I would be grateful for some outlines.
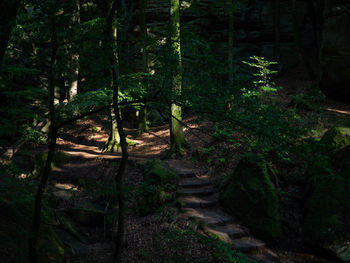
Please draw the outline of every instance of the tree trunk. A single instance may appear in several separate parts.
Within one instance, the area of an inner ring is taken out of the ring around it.
[[[148,36],[146,20],[146,16],[147,0],[141,0],[141,8],[140,23],[142,38],[142,53],[143,71],[145,74],[149,73],[149,57],[147,41]],[[138,122],[138,135],[140,135],[149,130],[149,128],[147,124],[147,110],[146,105],[142,105],[140,111],[139,109]],[[146,90],[148,90],[148,77],[144,77],[144,85],[146,86]]]
[[[108,140],[104,146],[102,150],[104,152],[118,152],[120,148],[120,138],[117,126],[116,116],[114,108],[111,108],[110,113],[111,122],[110,123],[111,125],[110,130],[110,134]]]
[[[113,23],[115,16],[117,4],[118,0],[114,0],[110,11],[108,15],[106,26],[106,32],[105,30],[106,37],[105,41],[111,46],[109,54],[109,62],[110,60],[112,79],[111,86],[113,90],[113,108],[115,113],[115,118],[120,138],[120,144],[122,151],[122,158],[116,177],[115,176],[116,191],[119,209],[118,212],[118,224],[115,248],[113,255],[113,262],[121,262],[121,257],[123,244],[124,234],[124,212],[125,208],[124,204],[123,181],[123,175],[124,175],[128,159],[128,152],[126,139],[126,135],[123,128],[123,121],[119,113],[120,112],[119,101],[119,92],[120,88],[118,66],[119,68],[118,54],[117,49],[115,46],[117,39],[117,31],[115,27],[114,29]]]
[[[4,56],[8,43],[12,29],[15,24],[15,22],[17,14],[20,4],[21,0],[2,0],[4,1],[0,1],[0,68],[1,70]]]
[[[233,46],[234,28],[234,0],[229,0],[229,43],[228,55],[229,61],[229,83],[231,87],[232,87],[234,83],[233,72]]]
[[[68,98],[69,101],[73,99],[78,93],[78,88],[79,68],[79,53],[77,52],[78,53],[72,55],[72,59],[71,80],[69,87]],[[73,25],[79,25],[80,23],[80,0],[75,0],[75,9],[73,13]]]
[[[274,0],[274,40],[274,57],[277,62],[280,62],[280,0]]]
[[[48,179],[50,174],[51,166],[52,161],[55,150],[58,131],[56,124],[55,108],[54,104],[55,88],[55,72],[54,67],[56,63],[57,49],[57,37],[55,15],[53,14],[51,18],[51,41],[50,70],[48,78],[49,80],[49,94],[50,98],[49,102],[50,120],[51,123],[50,128],[50,141],[48,154],[44,169],[42,174],[35,198],[34,211],[32,231],[31,236],[29,240],[29,257],[31,263],[38,263],[37,247],[39,236],[40,224],[42,201]]]
[[[297,0],[292,0],[292,6],[293,22],[294,36],[295,44],[299,53],[299,55],[307,73],[310,80],[314,80],[315,78],[315,74],[310,62],[306,54],[302,45],[299,29],[297,13]]]
[[[172,89],[173,97],[176,98],[176,96],[180,95],[182,87],[181,57],[180,24],[180,5],[179,0],[170,0],[170,42],[172,61],[172,80],[171,78],[172,84]],[[177,154],[182,155],[186,142],[183,131],[182,118],[182,108],[174,102],[171,105],[170,130],[171,151]]]

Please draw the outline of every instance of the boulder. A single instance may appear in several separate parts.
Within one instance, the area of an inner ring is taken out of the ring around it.
[[[320,57],[322,70],[322,74],[320,84],[320,88],[326,96],[350,103],[350,89],[349,85],[350,81],[350,63],[349,65],[350,57],[350,14],[349,12],[350,4],[342,4],[341,1],[329,1],[329,8],[325,11],[323,35],[321,47],[321,53]]]
[[[68,213],[74,220],[75,221],[81,224],[88,226],[98,226],[102,227],[104,225],[104,221],[105,215],[104,211],[92,203],[88,201],[85,201],[68,210]]]
[[[269,176],[267,166],[264,160],[255,156],[256,157],[243,158],[238,165],[231,176],[220,197],[220,201],[223,206],[230,214],[235,215],[242,219],[251,230],[271,240],[276,240],[282,235],[282,229],[279,211],[279,200],[274,186]]]
[[[149,161],[145,164],[145,172],[143,180],[139,186],[137,195],[138,205],[137,209],[141,215],[144,215],[154,211],[160,207],[165,203],[175,198],[175,192],[179,179],[178,175],[171,169],[167,163],[157,159]]]
[[[321,174],[315,176],[310,179],[311,189],[312,189],[306,201],[306,212],[303,229],[306,242],[314,246],[324,248],[340,259],[346,262],[350,262],[350,187],[350,175],[345,176],[330,174]]]
[[[324,145],[327,150],[328,153],[335,153],[345,148],[345,147],[350,145],[350,128],[342,127],[334,127],[330,129],[323,135],[323,136],[320,141],[320,143]]]

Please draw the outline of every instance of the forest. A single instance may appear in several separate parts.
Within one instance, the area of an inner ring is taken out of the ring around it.
[[[350,262],[350,1],[344,0],[0,0],[0,263],[116,263],[126,262],[203,263],[249,263],[260,262],[305,263]]]

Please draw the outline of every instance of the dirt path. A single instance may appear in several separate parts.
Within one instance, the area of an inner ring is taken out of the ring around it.
[[[169,160],[170,165],[177,170],[182,177],[178,193],[180,203],[185,210],[184,214],[179,216],[172,210],[140,218],[135,210],[135,201],[133,195],[135,188],[142,180],[142,171],[136,166],[128,166],[124,182],[130,193],[128,198],[129,206],[127,213],[126,230],[126,242],[123,257],[126,262],[164,262],[164,252],[159,252],[164,248],[166,241],[159,242],[159,237],[173,229],[175,222],[188,228],[192,224],[192,218],[196,218],[206,224],[205,232],[215,234],[246,254],[262,262],[330,262],[319,259],[310,254],[300,252],[281,250],[272,252],[263,241],[257,239],[236,219],[224,213],[219,206],[217,190],[213,185],[214,175],[210,173],[207,165],[202,163],[194,164],[191,160],[191,151],[180,160]],[[60,168],[54,168],[50,183],[56,187],[78,189],[85,189],[86,185],[92,184],[93,188],[98,188],[100,184],[112,184],[120,153],[101,153],[100,149],[109,136],[102,128],[101,124],[91,120],[85,120],[78,123],[75,129],[68,134],[64,134],[58,141],[59,149],[71,155],[71,160]],[[130,148],[130,157],[131,163],[142,163],[149,159],[164,157],[169,147],[168,141],[169,133],[167,125],[152,128],[150,132],[132,140],[137,144]],[[105,238],[105,231],[103,226],[88,227],[79,225],[80,232],[86,232],[89,237],[85,244],[80,244],[82,250],[75,255],[71,255],[71,262],[106,262],[113,251],[113,242]],[[187,254],[181,250],[169,253],[175,253],[179,258],[183,252],[193,262],[200,262],[203,257],[210,262],[215,262],[215,259],[209,260],[213,253],[213,245],[203,244],[197,239],[190,239],[182,243],[191,250]],[[186,128],[185,133],[191,145],[193,150],[209,141],[209,137],[202,134],[199,136],[198,130],[190,130]],[[63,196],[63,202],[57,207],[66,209],[83,199],[89,199],[90,192],[78,196]],[[191,128],[196,128],[188,118],[187,123]],[[134,130],[126,130],[130,137]]]

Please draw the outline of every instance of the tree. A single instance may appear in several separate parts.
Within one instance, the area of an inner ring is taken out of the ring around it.
[[[0,69],[2,68],[2,64],[4,55],[5,53],[12,29],[15,24],[15,22],[17,14],[21,1],[19,0],[8,0],[4,1],[1,1],[0,4]]]
[[[173,99],[176,100],[176,97],[181,94],[182,84],[181,52],[180,29],[180,4],[179,0],[170,0],[170,41],[171,63],[172,61],[171,70],[172,68],[171,77],[171,87],[173,95]],[[175,152],[177,154],[182,154],[187,143],[186,142],[183,131],[182,118],[182,111],[181,106],[176,103],[176,101],[172,101],[171,106],[170,129],[171,152]]]
[[[228,0],[229,6],[229,36],[228,34],[229,39],[228,44],[229,44],[228,48],[229,68],[229,83],[231,86],[232,87],[234,83],[233,74],[233,46],[234,28],[234,0]]]
[[[276,61],[279,61],[280,55],[280,0],[274,0],[274,39],[274,56]]]
[[[142,42],[142,60],[143,72],[147,74],[149,73],[149,56],[147,40],[148,36],[146,18],[146,16],[147,0],[141,0],[141,9],[140,22]],[[138,133],[139,135],[143,133],[148,131],[149,129],[146,116],[147,114],[147,110],[146,105],[142,105],[139,111],[138,122]],[[148,90],[148,78],[147,76],[144,80],[144,85],[146,86],[146,90]]]
[[[117,29],[114,24],[117,7],[118,0],[114,0],[108,14],[106,22],[105,35],[105,45],[111,48],[107,48],[109,60],[111,68],[112,81],[111,82],[111,87],[113,91],[113,108],[115,115],[115,120],[117,125],[117,129],[120,137],[120,145],[122,152],[122,159],[117,173],[115,177],[116,192],[117,196],[119,210],[118,211],[118,225],[116,242],[115,249],[113,257],[113,262],[120,262],[121,258],[124,234],[124,209],[123,178],[125,171],[128,159],[128,154],[126,136],[124,132],[123,125],[123,121],[120,114],[119,97],[120,88],[119,73],[118,71],[119,65],[117,48],[115,46],[117,42]]]
[[[56,0],[51,9],[52,13],[49,14],[49,22],[51,38],[50,43],[50,66],[48,78],[49,100],[50,131],[50,136],[49,149],[44,169],[42,173],[39,185],[35,196],[34,211],[32,231],[32,234],[29,240],[29,255],[31,263],[38,263],[37,247],[40,225],[41,212],[43,195],[45,191],[46,186],[49,176],[51,168],[51,165],[56,147],[56,143],[58,134],[58,129],[56,121],[57,117],[55,111],[54,97],[55,95],[55,66],[57,59],[57,48],[58,50],[57,39],[56,15],[55,11],[57,7],[57,3]]]
[[[314,80],[315,78],[315,73],[310,62],[306,53],[302,45],[301,37],[300,36],[298,18],[297,13],[298,15],[297,4],[297,0],[292,0],[292,9],[294,38],[296,47],[299,53],[300,58],[307,72],[308,76],[310,80]]]
[[[78,87],[79,69],[79,56],[78,52],[77,52],[72,55],[71,81],[70,79],[70,81],[68,95],[68,100],[72,100],[77,95],[78,91]],[[74,9],[72,17],[73,26],[79,25],[80,23],[80,0],[74,0]]]

